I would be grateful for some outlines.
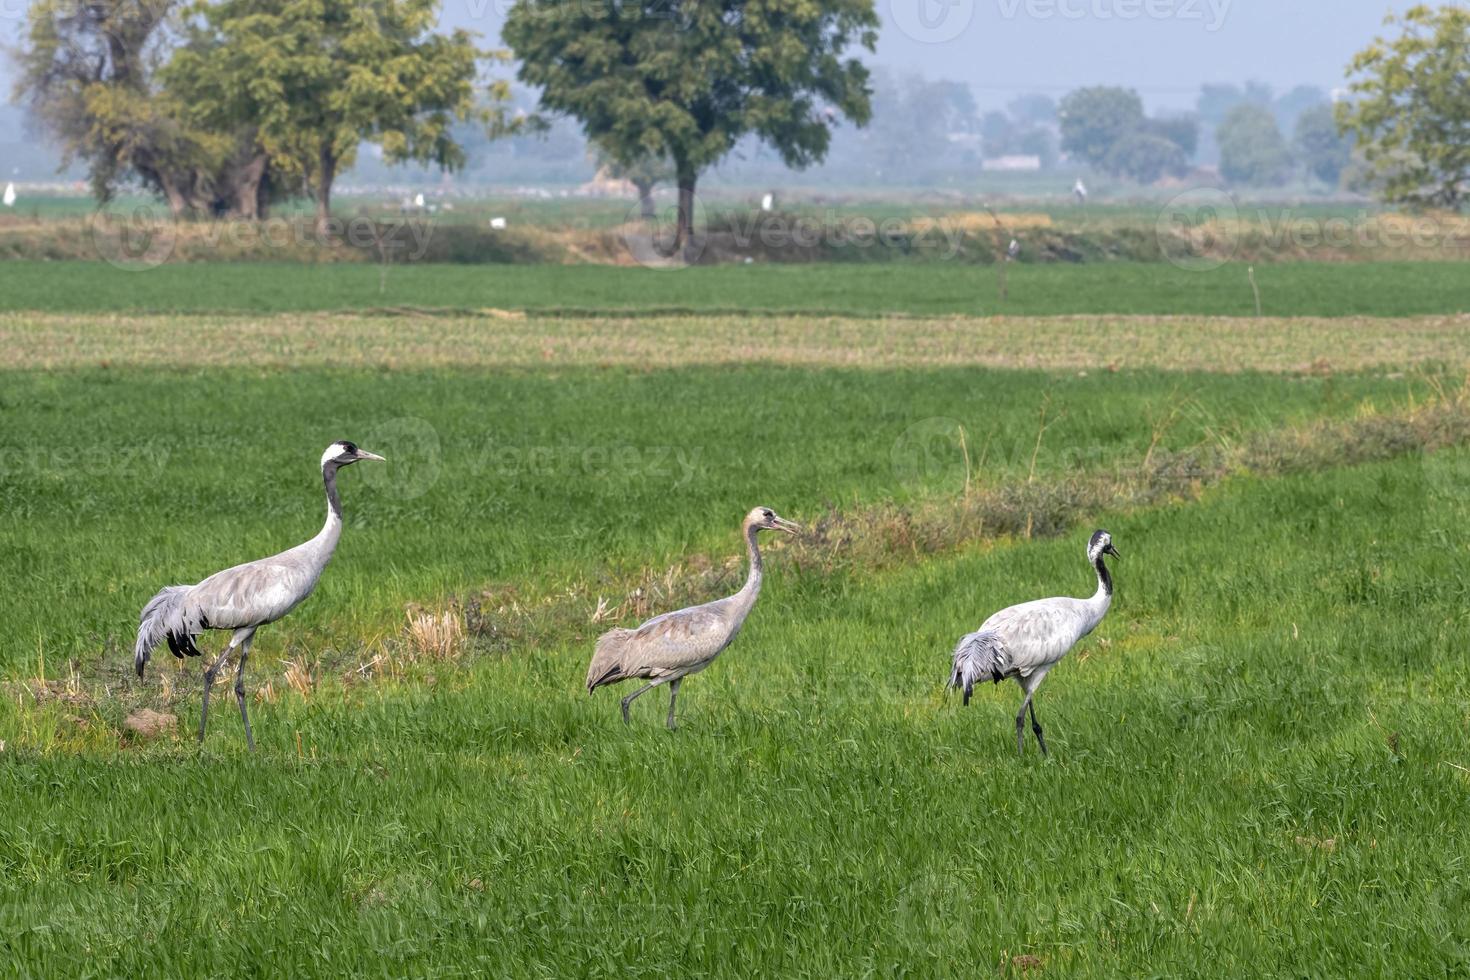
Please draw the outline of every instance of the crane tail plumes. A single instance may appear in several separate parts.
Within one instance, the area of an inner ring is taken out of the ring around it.
[[[623,656],[628,638],[632,637],[636,631],[620,628],[615,628],[603,634],[597,641],[587,676],[587,687],[589,695],[598,687],[624,680],[623,667]]]
[[[164,587],[142,609],[135,651],[135,667],[138,677],[142,678],[152,650],[161,643],[167,641],[169,647],[176,657],[201,655],[184,623],[184,601],[192,586],[177,585]]]
[[[978,632],[964,636],[955,649],[950,687],[963,690],[965,706],[969,704],[975,684],[989,680],[997,684],[1009,674],[1009,657],[999,636],[992,632]]]

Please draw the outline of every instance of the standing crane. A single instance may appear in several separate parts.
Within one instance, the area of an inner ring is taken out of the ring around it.
[[[1025,695],[1016,719],[1018,752],[1024,755],[1024,720],[1029,707],[1033,730],[1043,756],[1047,754],[1042,728],[1035,716],[1033,696],[1049,671],[1084,637],[1102,621],[1112,603],[1113,583],[1103,556],[1120,557],[1107,530],[1096,530],[1089,541],[1087,557],[1097,574],[1098,586],[1092,598],[1053,597],[1015,605],[991,615],[977,631],[962,638],[954,651],[950,687],[963,689],[965,706],[969,704],[975,682],[1015,678]]]
[[[283,553],[223,570],[194,585],[169,585],[156,594],[142,610],[135,650],[135,669],[141,679],[152,650],[164,641],[176,658],[202,655],[195,641],[204,629],[233,631],[227,647],[205,671],[199,737],[201,744],[205,735],[210,691],[221,667],[233,651],[240,649],[234,688],[250,751],[255,750],[246,704],[243,674],[256,629],[284,617],[311,594],[336,547],[342,528],[341,506],[335,479],[340,468],[364,460],[383,461],[383,457],[359,449],[352,442],[340,441],[329,446],[321,457],[321,468],[328,508],[325,523],[317,536]]]
[[[589,695],[597,688],[632,678],[644,679],[651,682],[621,700],[623,721],[630,723],[630,704],[638,697],[663,683],[670,683],[670,699],[666,727],[675,730],[675,702],[682,678],[705,669],[736,637],[759,596],[763,575],[762,557],[756,539],[760,530],[777,530],[792,534],[801,532],[799,525],[778,516],[770,508],[758,507],[749,512],[741,525],[749,556],[748,576],[742,588],[732,596],[658,616],[633,629],[614,628],[599,637],[586,677]]]

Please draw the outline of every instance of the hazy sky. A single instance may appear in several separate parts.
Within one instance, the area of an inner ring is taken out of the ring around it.
[[[1379,31],[1386,13],[1413,5],[1405,0],[876,0],[884,25],[875,62],[971,83],[982,104],[1002,104],[1016,91],[1043,91],[1058,95],[1081,85],[1104,83],[1138,87],[1152,107],[1192,107],[1201,83],[1260,79],[1283,91],[1300,83],[1330,88],[1340,84],[1347,60]],[[445,0],[444,23],[470,27],[495,40],[509,0]]]

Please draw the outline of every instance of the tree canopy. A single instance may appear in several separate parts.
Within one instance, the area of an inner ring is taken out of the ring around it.
[[[434,33],[438,4],[433,0],[218,0],[198,3],[186,41],[163,72],[168,83],[185,104],[191,121],[217,130],[252,125],[258,141],[280,171],[303,182],[316,200],[318,229],[325,230],[333,183],[364,141],[380,144],[388,161],[415,161],[453,168],[463,164],[463,152],[451,133],[453,124],[476,113],[475,85],[481,53],[465,30],[446,35]]]
[[[363,141],[381,144],[386,159],[458,166],[465,159],[452,127],[466,118],[503,125],[495,110],[505,99],[505,84],[490,85],[488,104],[475,98],[480,62],[490,56],[476,48],[468,32],[436,33],[437,0],[203,0],[182,8],[168,0],[36,0],[30,7],[17,93],[68,157],[88,162],[95,195],[105,201],[120,181],[135,179],[167,199],[173,212],[262,217],[269,197],[301,189],[316,197],[319,230],[326,226],[333,182]]]
[[[1242,103],[1230,111],[1216,133],[1221,155],[1220,168],[1222,176],[1234,183],[1256,186],[1275,186],[1286,182],[1291,175],[1292,161],[1291,152],[1271,110],[1255,103]]]
[[[1106,172],[1142,183],[1153,183],[1167,174],[1183,174],[1186,170],[1198,144],[1198,122],[1190,115],[1150,118],[1145,115],[1142,99],[1135,90],[1111,87],[1092,87],[1071,92],[1061,101],[1058,111],[1063,149],[1076,158]]]
[[[875,49],[878,22],[872,0],[802,0],[778,4],[759,0],[636,0],[615,4],[569,4],[562,0],[518,0],[509,12],[501,35],[520,61],[519,79],[540,88],[542,109],[578,118],[590,139],[617,160],[630,164],[641,158],[666,156],[674,165],[680,196],[675,248],[683,247],[692,232],[694,193],[699,173],[725,157],[743,136],[753,135],[773,147],[787,165],[800,168],[823,159],[830,143],[830,128],[840,114],[862,125],[871,115],[867,68],[848,53],[855,48]]]
[[[1354,57],[1349,67],[1351,100],[1338,105],[1338,121],[1343,130],[1354,135],[1374,181],[1388,201],[1422,207],[1460,208],[1470,196],[1470,10],[1452,5],[1436,8],[1420,5],[1389,21],[1403,28],[1400,36],[1391,40],[1380,38]]]

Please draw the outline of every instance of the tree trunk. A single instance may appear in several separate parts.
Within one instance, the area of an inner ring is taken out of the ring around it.
[[[686,164],[678,164],[678,203],[676,233],[673,254],[682,255],[686,262],[691,262],[698,256],[693,247],[693,226],[697,172]]]
[[[160,172],[157,179],[166,199],[172,216],[176,219],[183,217],[189,207],[184,195],[171,175]]]
[[[653,181],[641,181],[635,180],[633,183],[639,194],[641,217],[646,220],[656,218],[656,208],[652,193],[654,185]]]
[[[335,175],[336,159],[330,147],[325,146],[320,150],[316,200],[316,232],[319,237],[325,238],[329,230],[331,190]]]
[[[262,189],[267,174],[268,156],[264,153],[256,153],[232,175],[233,182],[232,193],[234,199],[232,203],[232,216],[247,220],[263,220],[265,211]]]

